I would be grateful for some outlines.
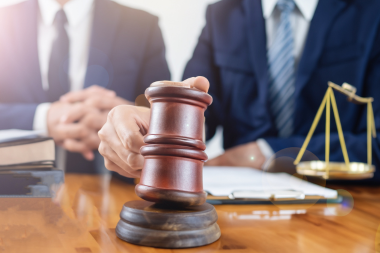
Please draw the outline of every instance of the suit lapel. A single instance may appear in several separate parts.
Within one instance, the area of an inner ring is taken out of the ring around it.
[[[307,38],[302,56],[299,65],[296,78],[295,91],[295,98],[298,97],[302,89],[308,81],[316,66],[323,49],[328,32],[331,25],[337,15],[346,5],[345,1],[339,0],[319,0],[314,16],[310,24],[309,32]]]
[[[42,82],[40,68],[38,52],[38,16],[39,12],[37,0],[33,0],[23,3],[21,11],[22,12],[19,18],[19,22],[15,22],[14,30],[15,34],[14,43],[19,50],[17,59],[19,61],[21,73],[20,78],[23,78],[22,83],[25,83],[25,87],[32,87],[28,89],[29,95],[33,97],[33,101],[38,103],[47,101],[47,98],[42,86]]]
[[[258,98],[265,104],[267,100],[268,80],[267,64],[266,45],[266,38],[265,21],[262,12],[261,0],[244,0],[243,4],[246,14],[246,25],[248,34],[249,50],[250,57],[255,75],[257,77],[258,87]]]
[[[120,10],[113,2],[106,0],[95,0],[94,12],[94,16],[90,46],[88,65],[86,74],[84,88],[88,87],[95,84],[105,87],[112,82],[113,76],[113,68],[109,58],[116,33],[120,15]]]

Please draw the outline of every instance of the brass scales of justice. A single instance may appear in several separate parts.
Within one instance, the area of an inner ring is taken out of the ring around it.
[[[328,89],[318,110],[307,136],[294,162],[298,174],[307,176],[322,177],[325,179],[339,179],[348,180],[372,178],[375,171],[375,166],[372,165],[372,137],[376,138],[376,131],[372,103],[374,99],[371,97],[365,98],[356,95],[356,88],[346,83],[341,86],[331,82],[328,82]],[[343,133],[333,89],[334,89],[348,97],[348,101],[359,105],[363,105],[367,104],[367,163],[350,162],[349,159]],[[325,145],[325,161],[310,161],[300,162],[302,157],[304,154],[324,110],[326,109]],[[344,162],[329,162],[330,148],[330,104],[332,106],[341,147],[343,152]]]

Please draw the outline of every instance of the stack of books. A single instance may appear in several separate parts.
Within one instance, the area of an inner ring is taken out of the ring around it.
[[[64,181],[64,171],[55,168],[55,146],[53,138],[39,136],[36,132],[17,130],[2,130],[0,133],[0,197],[54,197],[56,192]]]

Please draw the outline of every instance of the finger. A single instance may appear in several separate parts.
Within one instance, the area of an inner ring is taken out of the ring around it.
[[[84,157],[85,159],[90,160],[90,161],[94,159],[94,155],[92,151],[87,146],[83,141],[80,141],[72,139],[65,139],[63,143],[63,147],[67,150],[72,152],[81,153]]]
[[[145,144],[143,140],[143,133],[147,132],[149,119],[150,111],[149,109],[141,107],[123,106],[118,106],[109,113],[108,117],[115,130],[118,137],[125,148],[135,153],[139,153],[141,147]]]
[[[99,146],[99,153],[103,155],[103,156],[111,161],[121,168],[125,171],[131,174],[135,174],[142,169],[142,166],[143,162],[141,164],[137,165],[136,165],[132,163],[127,163],[120,158],[120,156],[105,143],[102,142]],[[142,158],[142,160],[145,160],[144,159],[141,155],[137,155],[140,157],[138,159]],[[130,154],[132,154],[131,151]]]
[[[113,171],[123,176],[130,178],[139,178],[141,176],[141,172],[137,172],[133,174],[125,171],[121,168],[111,161],[105,158],[104,160],[105,162],[105,166],[108,170]]]
[[[107,89],[101,86],[97,85],[92,85],[85,89],[88,94],[102,94],[111,96],[115,96],[116,95],[115,91]]]
[[[129,152],[129,154],[127,160],[128,165],[134,170],[137,171],[142,169],[143,167],[144,161],[144,157],[139,153]]]
[[[59,124],[56,128],[57,137],[57,141],[63,141],[66,139],[82,139],[87,137],[91,130],[92,129],[90,129],[84,125],[79,123],[74,123],[70,124]]]
[[[90,150],[94,150],[99,148],[100,140],[98,135],[95,131],[91,131],[89,135],[84,139],[82,139],[82,140]]]
[[[139,152],[135,152],[130,150],[123,145],[120,139],[112,125],[108,121],[103,128],[99,132],[99,136],[102,141],[101,145],[102,147],[102,152],[110,159],[115,162],[116,159],[111,159],[112,153],[111,155],[111,150],[116,153],[117,156],[126,164],[134,170],[138,170],[142,168],[144,162],[144,158]]]
[[[102,110],[110,110],[119,105],[133,105],[133,103],[129,101],[119,97],[107,97],[96,95],[97,96],[93,96],[87,99],[85,102],[86,105],[92,107]]]
[[[63,141],[63,145],[62,146],[67,150],[73,152],[80,153],[84,152],[89,151],[89,150],[84,142],[73,139],[67,139]]]
[[[115,97],[116,93],[115,92],[96,85],[93,85],[88,88],[83,90],[78,91],[70,92],[62,96],[61,95],[60,101],[65,102],[72,103],[77,102],[81,102],[85,100],[94,95],[98,94],[107,97]]]
[[[94,96],[89,98],[85,101],[86,106],[90,106],[99,109],[107,109],[109,110],[116,106],[114,103],[114,99],[113,98],[98,96]]]
[[[153,83],[150,85],[151,87],[170,86],[180,86],[188,88],[192,88],[200,90],[205,92],[209,92],[208,91],[210,85],[208,79],[202,76],[197,76],[199,77],[192,77],[185,80],[181,82],[162,81],[158,81]]]
[[[62,115],[60,119],[60,123],[72,123],[79,120],[80,119],[86,114],[90,111],[92,111],[96,109],[83,105],[81,102],[80,104],[76,104],[71,107],[66,113]]]
[[[106,123],[107,119],[108,112],[103,112],[96,110],[96,111],[86,114],[80,121],[80,123],[82,123],[88,127],[95,130],[95,131],[99,131],[105,123]]]
[[[106,97],[112,98],[116,97],[116,92],[97,85],[93,85],[85,89],[85,94],[88,96],[84,99],[88,99],[94,96],[97,96]]]
[[[86,151],[82,153],[82,155],[85,159],[89,161],[93,161],[95,157],[95,156],[93,152],[94,151]]]
[[[185,80],[182,82],[188,85],[192,88],[195,88],[202,91],[207,92],[208,92],[209,87],[210,85],[208,79],[202,76],[199,76],[194,78],[194,77]]]
[[[87,97],[88,95],[85,90],[80,90],[82,91],[76,91],[70,92],[60,97],[60,101],[62,102],[71,103],[80,102],[84,101]]]
[[[85,101],[86,106],[88,106],[96,108],[100,110],[110,110],[116,106],[118,105],[115,100],[117,99],[115,98],[99,96],[94,96],[89,98]]]

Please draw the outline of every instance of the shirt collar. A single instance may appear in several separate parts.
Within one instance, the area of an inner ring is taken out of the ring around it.
[[[67,17],[70,26],[74,26],[78,25],[83,18],[92,10],[94,0],[71,0],[64,5],[63,8]],[[41,13],[42,21],[47,25],[52,25],[57,12],[62,8],[55,0],[38,0],[40,12]]]
[[[310,21],[313,17],[319,0],[294,0],[295,3],[299,10],[306,20]],[[275,7],[278,1],[279,0],[261,0],[262,4],[263,14],[265,19],[269,18],[272,14]]]

